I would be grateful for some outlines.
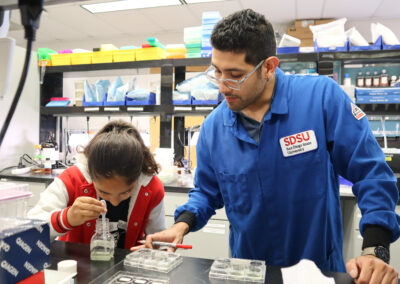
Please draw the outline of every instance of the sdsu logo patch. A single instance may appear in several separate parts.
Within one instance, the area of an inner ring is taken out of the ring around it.
[[[360,108],[355,105],[356,104],[351,103],[351,110],[354,117],[358,120],[362,119],[365,115],[365,114]]]
[[[315,132],[312,130],[297,133],[289,136],[283,137],[279,140],[282,151],[284,157],[288,157],[300,154],[314,150],[318,148],[318,144],[316,139]]]

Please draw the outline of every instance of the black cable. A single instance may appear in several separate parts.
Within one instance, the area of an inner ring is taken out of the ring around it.
[[[27,48],[26,52],[24,65],[23,70],[16,93],[13,100],[6,118],[1,131],[0,136],[0,148],[1,146],[4,138],[9,125],[14,113],[19,100],[22,93],[23,88],[27,75],[29,67],[29,65],[31,57],[31,51],[33,42],[32,40],[28,40],[27,44]]]
[[[7,167],[0,170],[0,174],[1,173],[6,170],[10,169],[17,168],[17,166],[9,166],[11,167]]]
[[[21,95],[26,79],[29,68],[30,61],[31,57],[32,46],[36,36],[36,30],[38,29],[39,25],[40,16],[43,9],[43,0],[19,0],[18,3],[21,14],[21,20],[24,27],[25,33],[25,37],[27,40],[27,46],[23,71],[21,75],[17,90],[4,123],[2,129],[0,133],[0,148],[1,146],[10,123]]]

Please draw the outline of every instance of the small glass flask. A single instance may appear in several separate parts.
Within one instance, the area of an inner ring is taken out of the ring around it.
[[[94,235],[92,236],[90,244],[90,256],[91,260],[98,261],[108,261],[112,259],[114,255],[114,251],[115,243],[114,238],[111,234],[109,228],[109,219],[104,217],[105,221],[103,224],[103,218],[98,218],[96,221],[96,230]]]

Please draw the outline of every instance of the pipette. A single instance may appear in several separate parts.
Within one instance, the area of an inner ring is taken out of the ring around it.
[[[103,239],[105,240],[107,239],[106,234],[106,219],[105,214],[107,213],[101,213],[102,217],[102,229]],[[101,203],[102,201],[104,207],[106,208],[104,209],[107,209],[107,205],[105,200],[101,200]],[[106,250],[106,247],[103,248]]]
[[[165,246],[177,248],[188,249],[192,249],[192,245],[177,244],[168,242],[153,241],[152,244],[153,245],[161,246]],[[141,240],[137,242],[139,243],[142,244],[145,244],[145,240]]]

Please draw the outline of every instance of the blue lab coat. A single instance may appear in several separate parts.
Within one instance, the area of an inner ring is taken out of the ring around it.
[[[188,202],[176,209],[175,218],[185,210],[195,213],[196,219],[195,231],[203,227],[216,210],[225,206],[230,225],[230,245],[232,257],[265,260],[267,265],[290,266],[305,258],[313,260],[320,269],[331,271],[345,271],[342,253],[343,237],[340,202],[338,174],[355,183],[353,189],[363,216],[360,223],[361,235],[366,225],[373,224],[383,226],[392,232],[394,242],[400,235],[400,218],[394,211],[399,195],[394,174],[385,161],[384,155],[369,127],[367,118],[334,81],[324,76],[308,76],[286,75],[278,68],[276,72],[276,82],[274,98],[269,112],[264,117],[260,142],[256,143],[238,121],[236,113],[230,110],[224,101],[207,117],[202,126],[197,146],[197,166],[195,178],[195,188],[190,191]]]

